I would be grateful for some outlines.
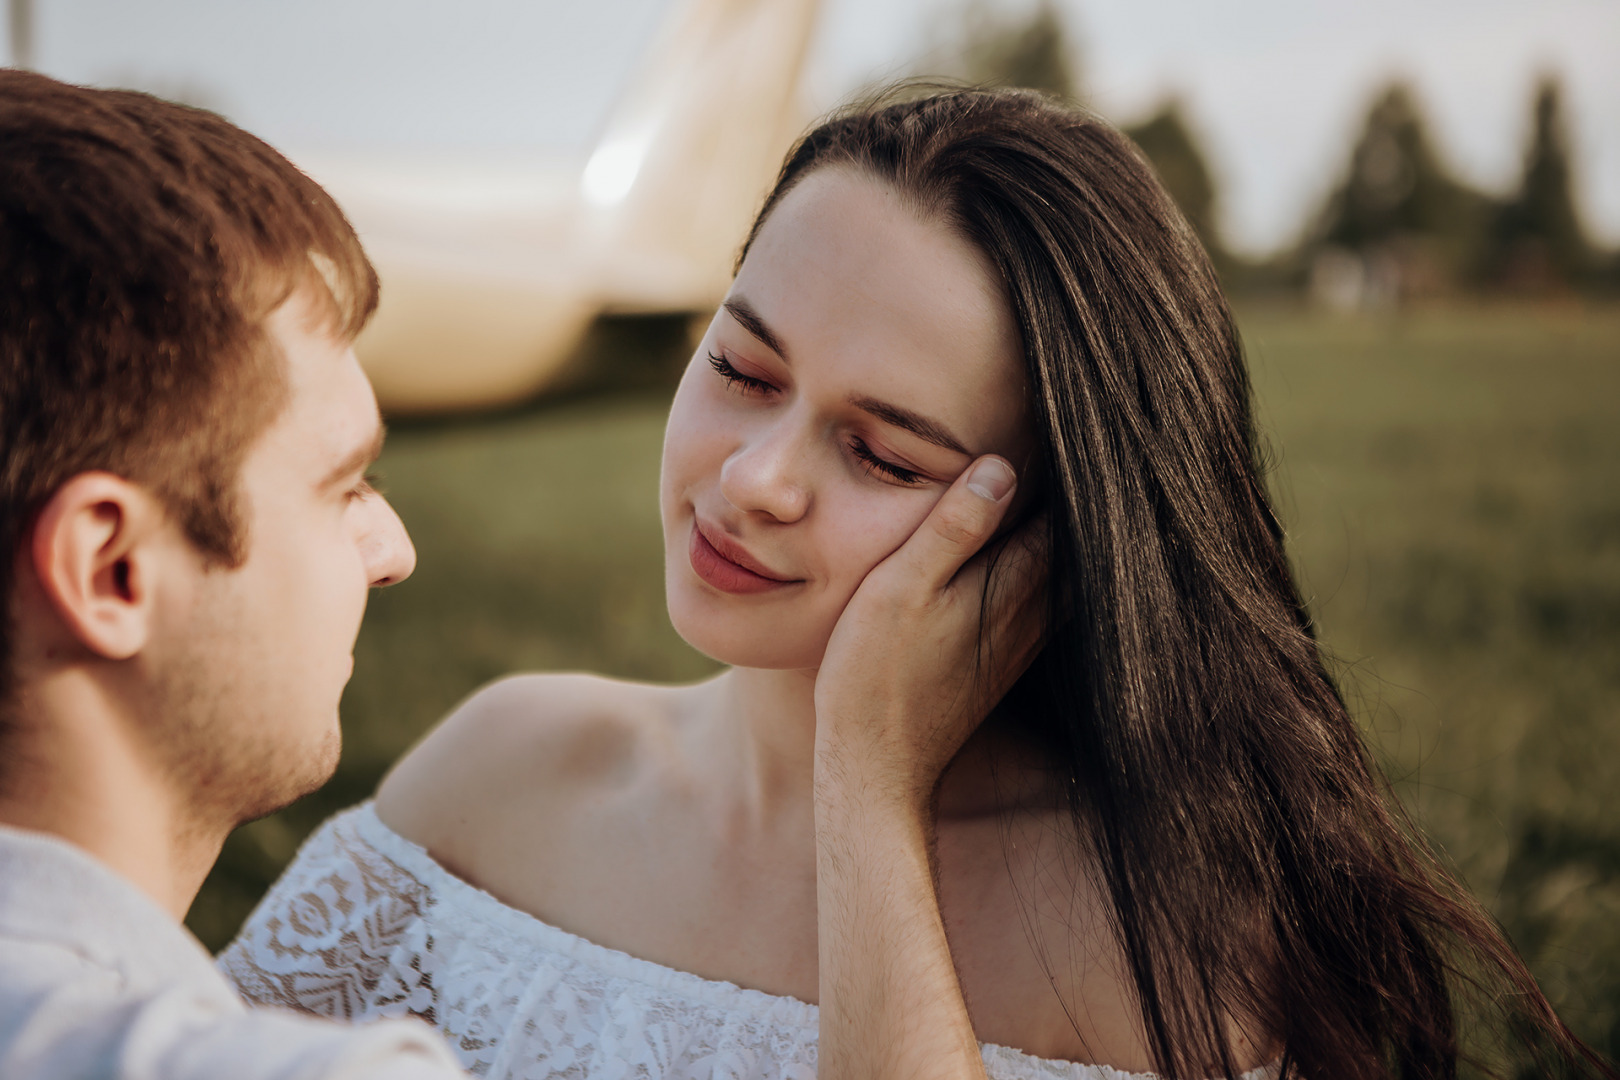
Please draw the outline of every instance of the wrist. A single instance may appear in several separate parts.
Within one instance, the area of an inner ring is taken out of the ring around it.
[[[814,784],[816,801],[855,804],[870,812],[920,817],[931,816],[936,791],[946,761],[937,761],[922,739],[902,737],[916,727],[914,718],[903,715],[862,716],[859,723],[830,723],[819,714],[814,761]]]
[[[817,754],[812,797],[818,832],[830,828],[855,830],[862,834],[913,835],[927,839],[932,837],[936,812],[937,780],[916,775],[910,771],[891,768],[867,758]]]

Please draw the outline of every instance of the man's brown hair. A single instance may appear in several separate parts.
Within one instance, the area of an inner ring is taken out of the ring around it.
[[[267,144],[211,113],[137,93],[73,87],[27,71],[0,70],[0,706],[13,692],[12,600],[19,552],[40,509],[67,480],[89,470],[106,470],[151,489],[205,558],[232,567],[246,556],[246,528],[234,496],[239,465],[247,447],[280,411],[286,392],[284,365],[262,325],[266,316],[302,286],[323,300],[331,332],[352,340],[376,307],[378,282],[353,230],[331,197]]]

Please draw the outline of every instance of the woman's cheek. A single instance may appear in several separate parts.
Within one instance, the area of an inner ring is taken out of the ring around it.
[[[726,429],[724,411],[702,384],[701,375],[689,371],[678,388],[666,425],[661,467],[661,481],[667,498],[691,487],[706,469],[708,460],[717,456],[723,461],[723,453],[718,450]]]
[[[870,571],[905,544],[925,520],[946,489],[939,485],[911,490],[885,485],[879,489],[862,493],[851,501],[833,524],[836,537],[843,537],[842,542],[834,540],[848,555],[848,567],[854,583],[849,590],[851,594]]]

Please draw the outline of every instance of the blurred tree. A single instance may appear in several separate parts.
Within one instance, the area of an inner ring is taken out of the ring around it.
[[[1151,162],[1165,188],[1187,218],[1218,267],[1222,267],[1231,262],[1219,238],[1216,222],[1216,189],[1204,156],[1185,118],[1182,104],[1172,97],[1148,120],[1124,129]]]
[[[1052,0],[1042,0],[1027,18],[1008,18],[980,2],[969,7],[966,17],[965,44],[961,54],[962,74],[967,81],[977,84],[1035,89],[1071,100],[1080,100],[1081,89],[1074,54],[1063,20]]]
[[[1380,305],[1449,290],[1468,279],[1477,265],[1493,210],[1490,199],[1454,179],[1440,161],[1411,90],[1399,81],[1385,88],[1375,99],[1350,158],[1348,172],[1322,208],[1304,244],[1303,257],[1311,275],[1313,292],[1337,306]]]
[[[1011,19],[978,2],[968,9],[962,61],[963,77],[976,84],[1036,89],[1074,101],[1082,101],[1083,93],[1070,32],[1052,0],[1043,0],[1027,16]],[[1165,186],[1217,263],[1228,262],[1215,230],[1215,187],[1204,156],[1186,121],[1181,103],[1171,98],[1152,118],[1125,130],[1150,160]]]
[[[1533,126],[1518,190],[1498,212],[1490,236],[1491,245],[1485,268],[1490,283],[1516,291],[1545,292],[1583,283],[1595,268],[1594,252],[1583,231],[1572,190],[1569,136],[1563,114],[1561,87],[1555,77],[1547,76],[1536,87],[1533,105]]]
[[[979,0],[966,10],[960,73],[970,82],[983,85],[1032,88],[1079,103],[1084,97],[1072,36],[1053,0],[1042,0],[1026,15],[1010,18]],[[1245,270],[1226,251],[1216,228],[1217,192],[1203,153],[1187,121],[1182,104],[1173,97],[1145,122],[1124,129],[1144,153],[1229,284],[1238,270]]]
[[[1385,89],[1375,101],[1351,156],[1349,173],[1330,199],[1318,230],[1324,241],[1354,250],[1412,233],[1464,240],[1478,225],[1485,198],[1454,180],[1440,162],[1410,89],[1399,82]]]

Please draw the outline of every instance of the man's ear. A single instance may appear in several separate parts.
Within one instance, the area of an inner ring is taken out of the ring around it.
[[[56,491],[35,520],[30,551],[32,566],[44,594],[68,631],[87,649],[107,659],[119,660],[133,657],[147,644],[153,625],[153,585],[159,560],[157,548],[169,521],[160,503],[146,489],[106,472],[89,472],[77,475]]]

